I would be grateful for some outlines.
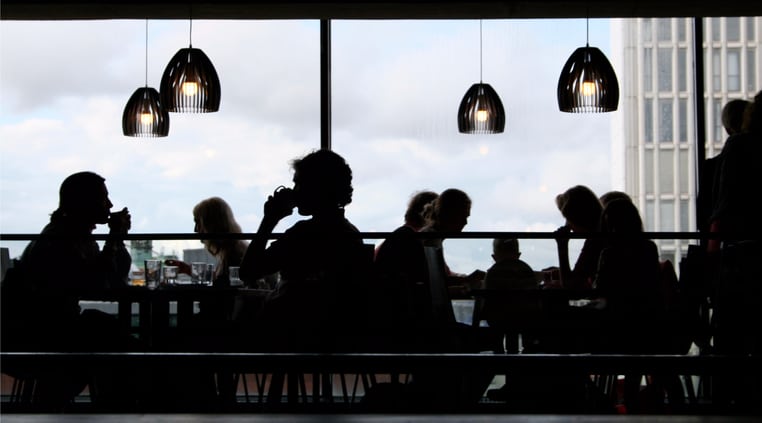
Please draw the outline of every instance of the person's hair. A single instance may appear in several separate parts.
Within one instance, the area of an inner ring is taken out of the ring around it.
[[[448,213],[466,208],[470,208],[472,203],[470,198],[464,191],[453,188],[449,188],[444,191],[432,202],[427,205],[424,214],[429,222],[429,224],[435,224],[448,217]]]
[[[241,233],[242,229],[235,219],[231,207],[222,199],[218,197],[212,197],[201,201],[193,209],[193,215],[195,220],[201,224],[206,233]],[[206,239],[206,244],[208,251],[215,256],[222,252],[232,248],[240,240],[230,239]]]
[[[416,193],[412,196],[408,204],[404,217],[406,223],[415,227],[420,228],[426,224],[426,220],[424,216],[424,210],[426,206],[434,201],[440,195],[432,191],[423,190]]]
[[[745,112],[750,103],[749,101],[741,99],[734,99],[729,101],[723,106],[721,114],[721,119],[723,126],[728,134],[731,135],[742,132],[742,124],[743,126]]]
[[[62,183],[59,189],[59,208],[52,213],[51,218],[53,220],[61,218],[64,214],[78,213],[91,205],[93,200],[94,194],[99,193],[106,179],[94,172],[84,171],[69,175]]]
[[[630,201],[622,199],[617,199],[607,204],[602,213],[601,220],[601,229],[603,232],[634,233],[643,232],[644,229],[641,216],[636,206]]]
[[[341,208],[352,202],[352,170],[343,157],[330,150],[322,149],[314,151],[299,159],[295,159],[292,163],[292,167],[309,186],[313,187],[323,200],[335,203]]]
[[[578,185],[570,188],[566,191],[556,197],[556,203],[559,210],[565,218],[575,224],[590,230],[597,230],[602,210],[601,202],[594,192],[588,187],[582,185]]]
[[[514,238],[503,239],[499,238],[495,238],[493,241],[493,253],[497,255],[502,253],[519,254],[519,243],[518,239]]]
[[[608,203],[617,199],[622,199],[633,202],[631,198],[626,192],[616,190],[612,190],[607,192],[602,195],[599,200],[604,208]]]

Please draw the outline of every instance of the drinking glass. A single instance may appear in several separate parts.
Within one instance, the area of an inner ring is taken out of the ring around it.
[[[230,286],[235,287],[239,287],[243,285],[243,281],[240,278],[240,267],[238,266],[230,266],[229,269],[229,274]]]
[[[162,263],[161,260],[155,259],[149,259],[144,261],[144,277],[146,286],[150,289],[155,289],[159,285],[161,272]]]
[[[175,285],[177,282],[178,266],[163,266],[163,278],[164,284],[171,285]]]
[[[212,264],[207,264],[206,266],[206,270],[204,280],[204,284],[208,285],[212,285],[214,280],[214,265]]]
[[[206,282],[206,274],[207,264],[204,262],[191,262],[191,284],[202,284]]]

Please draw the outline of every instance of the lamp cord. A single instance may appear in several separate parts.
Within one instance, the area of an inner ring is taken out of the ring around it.
[[[192,47],[192,19],[193,18],[189,19],[189,47]]]
[[[589,4],[586,8],[586,47],[589,47]]]
[[[482,48],[483,50],[482,44],[483,40],[482,31],[482,21],[481,18],[479,22],[480,24],[480,83],[484,82],[483,81],[483,55]]]
[[[146,20],[145,37],[145,86],[148,87],[147,81],[148,69],[148,20]]]

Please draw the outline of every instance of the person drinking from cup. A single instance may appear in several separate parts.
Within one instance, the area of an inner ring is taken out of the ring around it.
[[[79,297],[82,293],[121,289],[127,286],[131,260],[122,238],[131,227],[131,215],[126,207],[117,212],[110,212],[113,206],[103,177],[95,173],[86,171],[72,174],[65,179],[59,188],[59,207],[50,215],[50,221],[41,232],[42,236],[27,245],[14,272],[14,276],[3,281],[3,349],[8,350],[19,348],[30,351],[126,351],[141,348],[132,337],[123,329],[114,316],[97,310],[80,310]],[[63,409],[90,381],[90,375],[86,369],[73,365],[36,375],[36,392],[41,403],[54,409]],[[96,372],[94,402],[127,405],[135,400],[132,374],[125,368]],[[97,225],[108,225],[109,231],[102,249],[91,236]]]
[[[344,215],[344,209],[352,200],[352,170],[341,156],[331,150],[317,150],[292,162],[294,189],[278,188],[264,203],[264,214],[255,239],[250,243],[240,267],[240,277],[249,284],[266,275],[279,271],[281,278],[275,289],[266,299],[257,324],[257,336],[268,336],[265,348],[298,349],[330,348],[332,329],[361,324],[362,318],[352,310],[364,308],[363,303],[357,292],[359,281],[352,277],[355,268],[362,262],[363,240],[353,235],[359,231]],[[276,226],[281,219],[292,214],[295,207],[300,215],[311,217],[297,222],[278,239],[267,245]],[[367,258],[369,266],[372,259],[372,251]]]

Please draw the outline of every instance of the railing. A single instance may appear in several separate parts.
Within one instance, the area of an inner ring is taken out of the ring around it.
[[[307,354],[238,352],[222,353],[194,353],[134,352],[108,353],[13,352],[1,351],[0,357],[1,366],[32,366],[37,369],[56,368],[84,364],[94,369],[126,364],[142,367],[167,366],[183,369],[232,369],[239,374],[331,374],[345,375],[400,374],[419,372],[446,372],[458,369],[495,374],[509,374],[514,371],[533,372],[547,374],[567,372],[571,369],[591,374],[645,374],[666,373],[684,376],[686,383],[694,377],[709,377],[717,375],[745,374],[762,378],[762,365],[760,356],[733,356],[706,354],[694,355],[671,354],[667,355],[551,354],[401,354],[365,353],[360,354],[336,353]],[[501,232],[420,233],[413,235],[420,238],[479,239],[505,238],[540,239],[604,237],[610,235],[600,234],[559,234],[552,232]],[[174,240],[214,238],[254,239],[256,234],[143,233],[124,235],[123,240]],[[634,236],[655,239],[682,239],[697,240],[734,238],[694,232],[648,232]],[[686,412],[736,412],[738,410],[714,403],[710,393],[703,403],[693,397]],[[38,234],[0,234],[0,241],[26,241],[45,238]],[[360,232],[349,236],[365,239],[384,239],[394,235],[389,232]],[[97,234],[92,237],[97,240],[105,240],[108,236]],[[287,404],[286,410],[295,410],[295,404]],[[283,234],[273,234],[270,238],[277,239]],[[691,386],[688,398],[696,393]],[[496,411],[494,407],[488,405],[487,410]],[[241,410],[234,407],[228,411]],[[501,413],[507,410],[498,408]]]

